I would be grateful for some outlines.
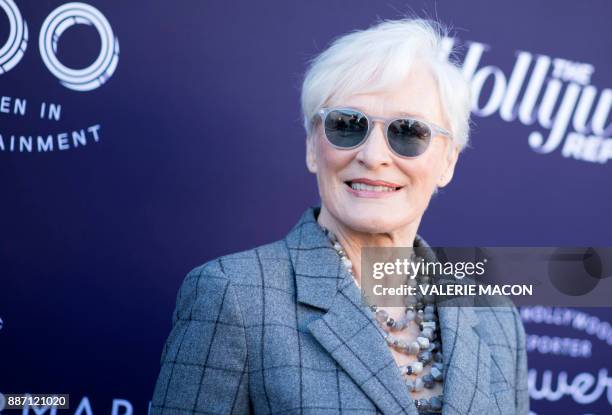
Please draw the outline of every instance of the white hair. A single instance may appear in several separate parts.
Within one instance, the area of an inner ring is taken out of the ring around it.
[[[339,102],[351,95],[358,93],[373,93],[387,91],[407,77],[413,62],[423,62],[429,66],[437,83],[442,106],[442,112],[456,146],[462,151],[467,145],[469,136],[471,102],[469,81],[463,76],[458,64],[453,61],[454,51],[447,50],[444,39],[450,31],[440,23],[432,20],[417,18],[405,18],[399,20],[383,21],[365,30],[355,31],[338,38],[324,51],[311,61],[303,82],[301,96],[301,104],[306,132],[310,138],[318,111],[326,105]]]

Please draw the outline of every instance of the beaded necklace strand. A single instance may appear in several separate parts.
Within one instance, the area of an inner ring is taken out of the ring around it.
[[[434,388],[437,382],[443,384],[444,379],[443,366],[443,357],[441,349],[439,328],[435,302],[433,296],[424,296],[417,292],[417,296],[406,296],[406,312],[401,318],[396,320],[389,316],[387,311],[372,304],[370,308],[374,314],[380,330],[388,345],[403,354],[416,356],[416,360],[405,365],[399,365],[398,369],[404,378],[407,389],[411,392],[420,392],[425,388],[430,389]],[[414,399],[414,403],[420,414],[442,413],[443,394],[428,398]],[[343,264],[359,288],[361,288],[355,279],[352,264],[345,251],[334,233],[321,225],[325,233],[332,243],[334,248],[339,255]],[[409,343],[392,334],[391,331],[398,332],[405,329],[410,323],[419,325],[420,333],[415,340]],[[429,284],[429,276],[420,274],[413,278],[406,278],[407,285]],[[423,369],[431,364],[431,369],[429,373],[422,375]]]

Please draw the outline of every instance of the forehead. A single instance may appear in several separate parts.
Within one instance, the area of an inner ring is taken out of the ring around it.
[[[399,81],[392,84],[381,91],[364,93],[357,92],[346,96],[333,104],[355,107],[372,115],[389,117],[399,115],[407,115],[442,124],[443,120],[441,104],[437,83],[431,70],[425,65],[415,63],[408,74]]]

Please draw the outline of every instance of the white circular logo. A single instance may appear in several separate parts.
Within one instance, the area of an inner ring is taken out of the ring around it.
[[[4,11],[8,18],[10,31],[8,40],[0,49],[0,74],[6,73],[14,67],[22,58],[27,47],[28,37],[28,30],[27,25],[22,17],[20,12],[13,0],[0,0],[0,8]]]
[[[89,91],[97,88],[105,83],[113,74],[117,66],[119,57],[119,43],[113,32],[109,22],[99,10],[85,3],[73,2],[64,4],[53,11],[45,20],[42,25],[39,37],[39,48],[43,61],[52,74],[59,79],[62,85],[70,89],[78,91]],[[56,56],[58,40],[66,29],[77,24],[83,24],[93,26],[99,33],[101,40],[101,49],[98,57],[91,65],[83,69],[72,69],[62,64]]]

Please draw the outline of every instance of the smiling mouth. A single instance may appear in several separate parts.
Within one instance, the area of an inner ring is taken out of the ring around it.
[[[352,189],[356,191],[380,192],[392,192],[400,190],[403,186],[394,187],[390,186],[382,185],[378,185],[374,186],[359,182],[345,181],[344,183]]]

